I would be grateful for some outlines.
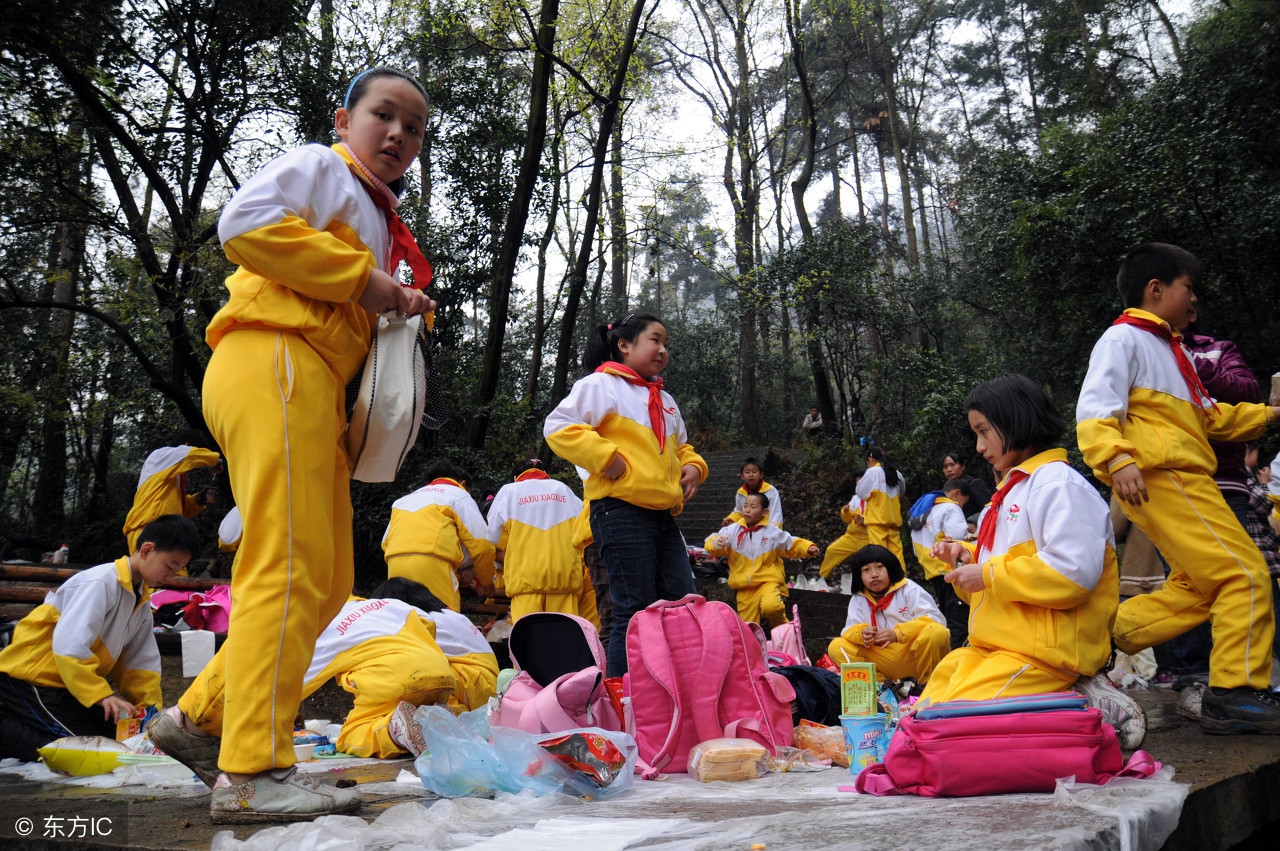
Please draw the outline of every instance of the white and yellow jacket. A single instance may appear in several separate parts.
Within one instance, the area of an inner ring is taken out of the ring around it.
[[[770,522],[781,528],[783,527],[783,516],[782,505],[779,491],[767,482],[763,482],[758,492],[765,497],[767,502],[764,517],[765,522]],[[739,488],[735,495],[735,510],[728,516],[731,521],[738,522],[743,519],[742,514],[745,498],[749,493],[745,486]]]
[[[728,584],[730,588],[739,589],[770,583],[781,584],[785,596],[786,576],[782,558],[805,558],[814,542],[794,537],[768,521],[763,521],[759,527],[749,528],[739,522],[728,525],[706,539],[704,546],[709,553],[716,556],[728,556],[730,569]],[[717,539],[722,536],[726,539],[726,547],[717,548]]]
[[[386,219],[369,196],[361,180],[348,168],[348,155],[341,146],[306,145],[274,159],[236,192],[219,219],[219,236],[227,257],[240,267],[226,280],[230,299],[208,324],[205,338],[212,349],[226,333],[241,328],[295,330],[323,357],[343,383],[349,382],[364,364],[376,318],[357,305],[374,267],[395,274],[388,266],[390,239]]]
[[[450,702],[451,706],[467,710],[480,709],[496,692],[496,681],[499,670],[498,662],[484,634],[465,615],[447,609],[422,614],[435,625],[436,643],[445,654],[458,680],[458,685]]]
[[[580,550],[574,548],[574,536],[583,503],[566,484],[545,476],[518,480],[501,487],[490,508],[488,520],[488,541],[504,553],[503,575],[507,595],[561,593],[576,593],[582,590],[583,566]]]
[[[416,554],[432,555],[452,563],[455,568],[465,559],[464,546],[473,560],[475,576],[482,585],[492,584],[494,573],[494,548],[487,538],[488,527],[472,497],[459,483],[451,479],[439,479],[393,502],[389,524],[381,541],[385,557]]]
[[[878,609],[877,599],[868,591],[864,590],[852,596],[848,609],[845,625],[842,629],[842,637],[854,644],[865,645],[861,631],[874,624],[877,629],[893,629],[899,642],[906,643],[917,634],[922,624],[912,625],[911,622],[918,620],[946,625],[945,619],[938,608],[933,598],[925,589],[908,579],[903,578],[886,590],[886,595],[892,594],[888,604]]]
[[[1093,349],[1076,407],[1077,439],[1085,460],[1101,480],[1110,485],[1113,472],[1136,462],[1141,470],[1168,469],[1213,474],[1218,462],[1207,440],[1244,441],[1259,436],[1273,417],[1267,405],[1252,403],[1212,406],[1210,399],[1193,399],[1168,342],[1147,331],[1130,325],[1113,325],[1104,332]],[[1130,308],[1124,313],[1164,324],[1156,315]]]
[[[197,516],[205,507],[197,503],[195,494],[186,494],[182,476],[193,469],[215,466],[220,460],[218,453],[198,447],[183,445],[172,447],[162,447],[149,454],[141,469],[133,504],[126,518],[123,529],[126,538],[140,531],[148,523],[164,515],[176,514],[190,518]]]
[[[961,542],[968,534],[967,522],[960,506],[952,500],[940,496],[927,514],[925,524],[919,529],[912,529],[911,534],[914,551],[923,569],[926,580],[945,573],[950,569],[948,565],[930,554],[933,544],[948,537]]]
[[[859,481],[856,490],[856,496],[862,500],[865,524],[898,527],[902,526],[901,497],[905,490],[905,478],[899,473],[897,483],[888,483],[884,468],[880,466],[870,466]]]
[[[11,645],[0,652],[0,672],[35,685],[66,689],[86,708],[115,693],[107,676],[117,684],[121,697],[138,706],[162,705],[160,681],[161,660],[154,636],[149,588],[144,584],[135,596],[128,557],[79,572],[45,597],[45,602],[21,620],[14,631]]]
[[[584,493],[586,501],[612,496],[643,508],[679,513],[683,508],[683,491],[679,483],[683,465],[694,465],[705,482],[708,466],[687,441],[686,427],[674,399],[664,390],[661,395],[666,421],[666,445],[660,448],[649,420],[648,390],[607,373],[591,373],[576,381],[570,393],[546,419],[543,434],[552,450],[565,460],[589,471]],[[614,481],[600,475],[619,453],[627,464],[626,472]]]
[[[963,544],[982,567],[984,590],[972,594],[956,587],[957,594],[970,605],[969,638],[971,645],[990,651],[1006,650],[1025,655],[1044,667],[1091,676],[1108,660],[1111,649],[1111,629],[1118,605],[1119,575],[1108,506],[1094,488],[1066,463],[1066,450],[1052,449],[1037,455],[1018,466],[1030,476],[1011,488],[1000,507],[992,549],[973,554],[977,544]]]

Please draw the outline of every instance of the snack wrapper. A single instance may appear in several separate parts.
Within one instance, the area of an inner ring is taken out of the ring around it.
[[[626,766],[626,757],[608,738],[590,733],[572,733],[540,741],[539,746],[548,752],[568,768],[580,772],[598,786],[603,787],[608,786]]]

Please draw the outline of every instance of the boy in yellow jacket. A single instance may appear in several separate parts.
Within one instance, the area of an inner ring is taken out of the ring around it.
[[[737,590],[737,611],[745,622],[758,622],[765,617],[772,627],[788,622],[784,597],[788,595],[782,558],[816,557],[821,552],[814,542],[792,536],[766,520],[767,500],[762,494],[753,493],[744,498],[741,521],[726,526],[706,540],[705,547],[712,555],[729,557],[730,569],[729,586]]]
[[[46,597],[46,601],[16,626],[12,644],[0,652],[0,756],[36,761],[39,748],[58,738],[75,735],[99,735],[114,739],[117,720],[132,717],[137,708],[161,705],[160,658],[152,629],[150,598],[152,587],[176,575],[199,549],[199,536],[192,522],[178,515],[166,515],[147,524],[138,534],[139,546],[131,555],[78,573]]]
[[[862,498],[855,492],[847,505],[841,507],[840,516],[847,525],[845,533],[839,538],[828,546],[820,570],[820,576],[824,579],[828,578],[836,567],[871,542],[865,523]],[[859,470],[855,475],[855,489],[857,488],[866,470]]]
[[[1126,516],[1149,536],[1170,564],[1172,572],[1161,590],[1129,599],[1119,607],[1112,634],[1117,646],[1128,654],[1167,641],[1210,619],[1214,644],[1210,659],[1210,684],[1202,703],[1201,729],[1213,733],[1259,732],[1280,733],[1280,700],[1268,691],[1274,624],[1266,562],[1224,500],[1212,477],[1217,462],[1207,440],[1244,441],[1258,437],[1280,412],[1263,404],[1216,404],[1202,385],[1178,329],[1189,324],[1196,300],[1193,287],[1202,267],[1192,254],[1171,244],[1149,243],[1136,247],[1122,262],[1117,281],[1126,309],[1095,345],[1077,405],[1077,437],[1083,455],[1099,479],[1112,486]]]

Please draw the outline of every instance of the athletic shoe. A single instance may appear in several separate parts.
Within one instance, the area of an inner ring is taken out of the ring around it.
[[[1146,734],[1146,720],[1144,712],[1133,699],[1115,687],[1105,675],[1099,674],[1089,678],[1081,677],[1072,688],[1086,697],[1090,706],[1102,712],[1104,721],[1114,728],[1121,746],[1124,750],[1136,750],[1142,743]]]
[[[182,716],[176,706],[161,712],[151,723],[148,729],[149,740],[163,752],[194,771],[204,784],[212,788],[219,776],[218,762],[221,742],[219,737],[195,735],[181,726],[175,715]]]
[[[389,735],[394,743],[411,754],[416,759],[427,749],[421,726],[413,717],[417,707],[405,701],[401,701],[397,706],[389,719],[388,728]]]
[[[1218,689],[1211,687],[1204,692],[1201,707],[1200,726],[1203,731],[1214,734],[1231,734],[1249,732],[1273,734],[1280,733],[1280,697],[1268,691],[1246,687],[1239,687],[1231,689]]]
[[[265,772],[242,784],[232,784],[224,773],[217,780],[213,788],[210,810],[212,823],[220,824],[303,821],[326,815],[348,813],[359,809],[363,802],[360,794],[353,789],[341,789],[319,783],[311,777],[298,773],[296,766]]]
[[[1194,720],[1200,720],[1202,716],[1202,700],[1207,687],[1204,683],[1193,682],[1178,691],[1178,699],[1176,710],[1181,716]]]

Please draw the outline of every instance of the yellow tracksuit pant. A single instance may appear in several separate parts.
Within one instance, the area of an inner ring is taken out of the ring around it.
[[[866,524],[866,528],[871,544],[882,546],[894,553],[904,567],[906,565],[901,535],[901,527],[884,524]]]
[[[742,620],[749,623],[759,623],[762,617],[767,618],[772,628],[788,622],[786,611],[786,586],[777,582],[766,582],[756,585],[752,585],[737,589],[737,611]]]
[[[385,758],[401,755],[405,751],[391,739],[388,728],[390,717],[402,700],[417,706],[450,702],[461,681],[437,647],[407,647],[405,641],[390,637],[383,643],[385,651],[360,661],[344,661],[351,653],[342,653],[319,675],[303,686],[302,699],[308,697],[336,675],[337,682],[354,697],[354,705],[342,724],[342,731],[335,745],[338,750],[355,756]],[[179,701],[179,708],[188,719],[212,736],[223,736],[226,722],[225,655],[219,652]],[[373,648],[363,646],[357,649],[367,657]]]
[[[215,349],[202,386],[205,419],[227,458],[230,483],[243,517],[243,536],[232,581],[233,606],[227,640],[219,652],[225,662],[214,671],[211,664],[190,688],[212,691],[211,678],[226,670],[223,742],[219,766],[223,771],[252,774],[294,764],[293,724],[302,696],[303,681],[317,637],[345,602],[353,586],[352,518],[347,454],[344,446],[345,384],[297,332],[245,329],[226,334]]]
[[[406,554],[387,557],[388,578],[405,577],[419,582],[425,586],[452,611],[460,612],[460,594],[455,565],[448,560],[435,555],[423,554]]]
[[[844,634],[831,640],[827,654],[838,664],[846,662],[874,662],[877,674],[894,680],[911,677],[922,683],[928,683],[936,667],[950,650],[950,633],[947,627],[927,618],[920,618],[898,625],[895,629],[901,640],[884,647],[863,645],[860,635],[852,634],[854,630],[863,625],[856,625]]]
[[[921,696],[921,700],[930,700],[935,703],[961,699],[980,700],[1068,690],[1080,676],[1074,671],[1054,671],[1038,667],[1027,657],[1011,651],[990,651],[971,646],[954,649],[939,662]]]
[[[457,712],[467,711],[479,708],[496,694],[496,681],[498,673],[496,658],[491,654],[480,654],[476,653],[450,657],[449,662],[458,682],[453,693],[448,700],[449,707]]]
[[[1243,686],[1266,689],[1269,685],[1274,628],[1270,578],[1263,556],[1225,502],[1212,478],[1204,474],[1161,469],[1142,471],[1150,501],[1137,508],[1122,502],[1123,513],[1148,536],[1171,566],[1171,572],[1162,589],[1134,597],[1120,604],[1112,632],[1118,648],[1130,654],[1180,635],[1208,619],[1212,626],[1213,647],[1210,658],[1210,686],[1228,688]]]
[[[831,575],[835,567],[854,554],[863,547],[871,543],[866,526],[857,525],[853,527],[857,531],[848,531],[827,547],[820,570],[820,576],[825,579]]]
[[[581,591],[576,592],[548,594],[529,593],[511,596],[510,615],[512,623],[527,614],[542,612],[554,612],[575,615],[588,620],[599,632],[600,622],[595,593],[591,580],[589,569],[584,565],[584,573]]]

